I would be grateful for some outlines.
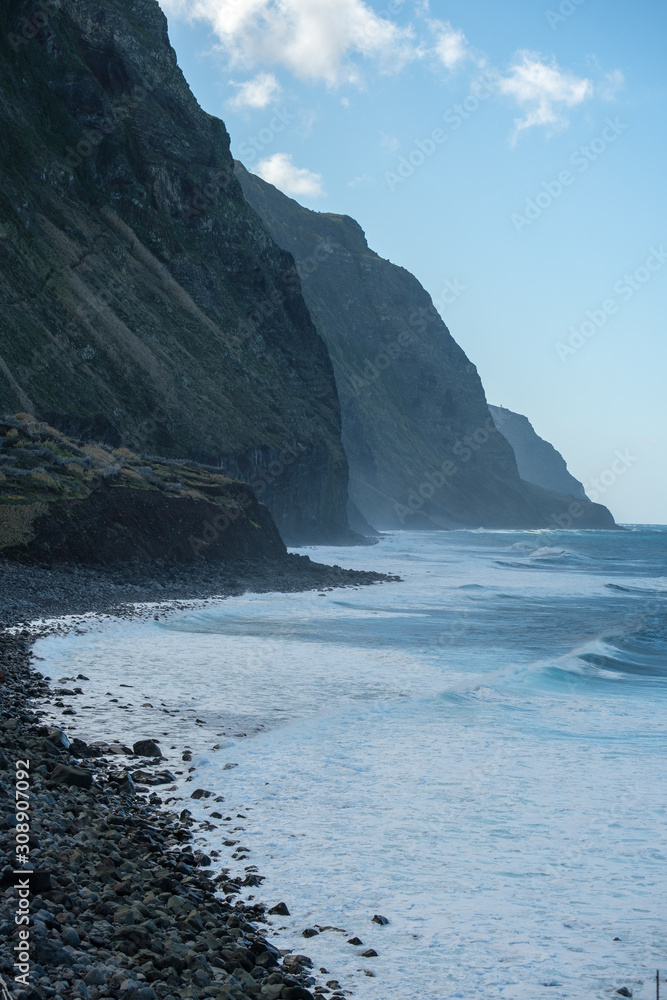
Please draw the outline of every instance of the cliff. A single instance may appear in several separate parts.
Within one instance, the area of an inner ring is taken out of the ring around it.
[[[191,463],[147,460],[125,449],[73,441],[55,429],[21,414],[0,421],[0,551],[5,558],[29,562],[51,563],[64,562],[107,565],[117,562],[164,560],[172,562],[193,562],[200,556],[210,561],[286,557],[286,550],[268,509],[257,501],[248,485]]]
[[[307,311],[291,256],[277,246],[246,202],[235,177],[224,123],[201,110],[183,78],[167,36],[167,22],[156,0],[63,0],[42,5],[0,0],[0,309],[0,413],[24,411],[70,435],[140,452],[200,461],[247,481],[270,509],[284,538],[292,542],[326,542],[350,539],[346,513],[348,468],[340,437],[340,409],[330,359]]]
[[[560,453],[548,442],[538,436],[529,420],[524,416],[502,407],[488,406],[497,430],[510,442],[515,455],[520,476],[525,481],[558,493],[567,494],[582,500],[588,500],[583,485],[568,471],[566,462]]]
[[[453,339],[425,290],[410,272],[378,256],[368,246],[362,228],[350,217],[309,211],[236,163],[236,172],[248,201],[253,205],[278,244],[294,255],[308,308],[332,358],[342,410],[342,437],[350,465],[350,498],[369,523],[379,529],[478,526],[510,528],[558,527],[569,520],[579,527],[614,527],[614,520],[605,507],[589,503],[573,517],[569,509],[572,498],[522,482],[511,445],[495,427],[476,368]]]

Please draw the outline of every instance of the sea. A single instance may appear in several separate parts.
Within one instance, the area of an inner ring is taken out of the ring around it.
[[[290,916],[270,916],[267,933],[279,948],[311,956],[318,985],[333,979],[358,1000],[475,998],[603,1000],[624,987],[641,1000],[656,997],[656,968],[667,970],[666,762],[667,700],[667,527],[630,526],[624,531],[472,531],[387,533],[373,547],[301,549],[316,561],[400,575],[400,582],[296,594],[271,593],[219,598],[178,610],[144,607],[141,621],[88,616],[67,633],[38,640],[39,669],[55,681],[85,675],[72,717],[50,706],[51,718],[86,740],[159,738],[176,785],[157,788],[166,808],[189,808],[198,823],[195,843],[235,876],[259,873],[262,883],[244,887],[241,899],[287,904]],[[194,789],[212,791],[211,797],[191,798]]]

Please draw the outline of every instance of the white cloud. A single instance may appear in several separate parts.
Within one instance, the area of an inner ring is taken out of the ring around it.
[[[367,174],[357,176],[348,182],[347,186],[351,188],[355,188],[371,186],[377,184],[377,178]]]
[[[396,71],[418,55],[412,40],[412,29],[399,27],[395,22],[380,17],[362,0],[161,0],[163,8],[170,14],[192,20],[204,20],[212,26],[233,65],[248,66],[283,66],[302,79],[325,82],[331,86],[346,82],[360,83],[360,70],[353,60],[354,55],[377,60],[383,70]]]
[[[553,59],[548,64],[536,53],[524,51],[519,54],[519,61],[514,64],[507,75],[498,77],[497,88],[499,92],[514,99],[519,106],[525,109],[525,117],[515,121],[515,139],[522,130],[538,125],[546,126],[553,129],[566,126],[568,122],[563,110],[579,105],[593,96],[593,87],[589,79],[577,77],[561,70]]]
[[[317,198],[323,195],[322,176],[307,169],[297,167],[293,164],[291,155],[284,153],[276,153],[271,156],[260,161],[253,170],[265,181],[274,185],[288,195],[299,195]]]
[[[436,35],[435,52],[442,63],[447,69],[452,70],[462,63],[469,55],[467,39],[462,31],[454,29],[451,24],[435,21],[430,24]]]
[[[390,155],[394,155],[400,148],[400,141],[395,135],[382,132],[380,132],[380,144],[383,151]]]
[[[621,70],[616,69],[606,74],[603,81],[596,88],[598,94],[604,100],[610,101],[615,100],[619,92],[625,88],[625,77]]]
[[[237,110],[249,108],[258,109],[265,108],[277,98],[281,91],[280,85],[272,73],[260,73],[254,78],[242,84],[237,84],[232,81],[232,85],[239,88],[237,94],[228,101],[229,105]]]

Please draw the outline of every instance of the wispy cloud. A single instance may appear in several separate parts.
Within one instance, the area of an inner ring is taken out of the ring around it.
[[[625,77],[621,70],[617,69],[605,74],[603,79],[598,85],[596,89],[600,97],[604,100],[610,101],[615,100],[618,95],[625,87]]]
[[[277,99],[281,92],[281,88],[275,76],[270,73],[261,73],[252,79],[241,84],[231,81],[232,85],[238,88],[236,95],[227,102],[234,110],[253,109],[263,109]]]
[[[499,74],[497,78],[497,92],[512,98],[525,112],[524,117],[515,120],[515,140],[521,132],[535,126],[545,126],[552,130],[564,127],[569,123],[565,111],[576,106],[592,97],[594,90],[591,81],[561,70],[554,59],[546,62],[538,53],[523,51],[518,54],[517,60],[506,75]]]
[[[361,83],[362,76],[358,63],[359,57],[376,61],[384,71],[396,71],[417,55],[411,28],[401,28],[393,21],[380,17],[362,0],[230,0],[160,0],[168,13],[191,20],[204,20],[212,26],[232,65],[248,67],[261,66],[283,66],[299,78],[324,82],[331,86],[343,83]]]
[[[291,155],[284,153],[276,153],[258,162],[253,171],[266,181],[272,184],[288,195],[299,195],[316,198],[323,195],[322,175],[294,165]]]
[[[453,28],[449,22],[431,21],[430,26],[435,35],[435,53],[442,64],[449,70],[453,70],[463,63],[470,53],[468,42],[463,32]]]
[[[307,82],[335,87],[344,84],[364,86],[364,73],[371,67],[382,72],[399,73],[407,64],[419,60],[437,64],[452,73],[466,66],[472,71],[470,88],[473,94],[483,73],[484,88],[512,102],[521,111],[514,124],[513,143],[527,130],[541,128],[551,133],[569,125],[569,112],[594,96],[612,101],[625,82],[619,70],[604,75],[599,67],[591,75],[596,82],[560,67],[556,60],[531,51],[519,51],[504,71],[493,67],[484,53],[474,48],[460,29],[430,15],[428,0],[412,0],[416,26],[402,26],[387,16],[380,16],[365,0],[159,0],[169,15],[207,22],[216,35],[231,67],[257,74],[245,82],[233,84],[239,89],[228,104],[234,109],[263,108],[270,104],[281,91],[273,69],[280,68]],[[394,0],[390,6],[395,12],[404,0]]]
[[[394,155],[400,148],[400,141],[394,134],[388,134],[384,132],[380,132],[380,144],[383,151],[390,155]]]
[[[347,187],[354,188],[372,186],[377,184],[377,177],[365,174],[355,177],[347,183]]]

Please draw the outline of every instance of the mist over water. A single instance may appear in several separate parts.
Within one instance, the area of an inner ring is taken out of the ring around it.
[[[308,549],[316,560],[399,573],[402,584],[294,595],[250,595],[218,601],[163,622],[98,623],[89,633],[40,640],[41,670],[55,679],[82,673],[89,677],[75,722],[84,739],[159,737],[185,797],[197,786],[224,795],[223,805],[192,799],[187,805],[199,819],[221,810],[207,842],[235,872],[254,864],[267,881],[248,892],[270,904],[285,900],[292,916],[272,919],[271,933],[281,946],[309,954],[321,966],[362,1000],[418,996],[423,1000],[448,997],[605,998],[625,984],[640,998],[654,997],[655,968],[667,964],[664,791],[667,675],[667,529],[639,528],[626,532],[509,532],[395,533],[370,549]],[[189,784],[179,751],[187,745],[194,749],[195,784]],[[312,925],[342,927],[306,940],[300,931]],[[248,849],[248,858],[230,859],[237,847],[220,846],[229,837]],[[376,912],[391,920],[384,928],[370,921]],[[361,958],[366,947],[376,949],[378,958]],[[346,943],[357,934],[364,948]]]

